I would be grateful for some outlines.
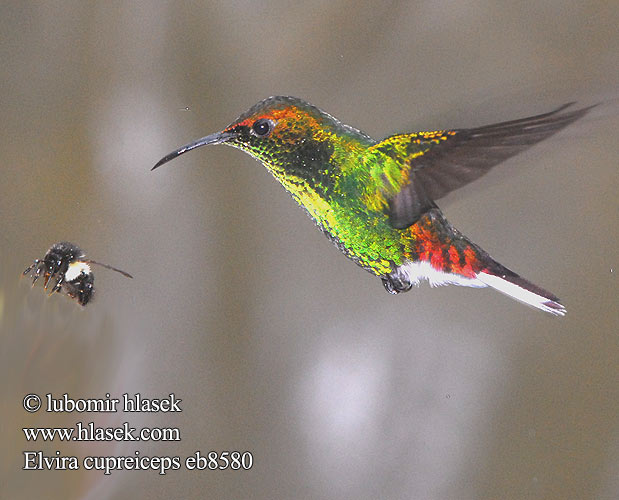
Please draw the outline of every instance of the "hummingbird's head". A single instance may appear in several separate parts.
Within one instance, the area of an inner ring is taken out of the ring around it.
[[[372,144],[372,139],[365,134],[341,122],[327,113],[298,98],[281,96],[267,98],[253,106],[222,131],[205,137],[186,145],[171,153],[158,162],[153,169],[190,150],[204,145],[215,144],[226,144],[242,150],[262,161],[269,170],[276,174],[311,180],[327,171],[331,171],[338,162],[338,157],[356,147]]]

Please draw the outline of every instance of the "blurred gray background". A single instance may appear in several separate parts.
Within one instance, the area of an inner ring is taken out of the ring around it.
[[[4,1],[0,7],[1,103],[0,264],[1,498],[16,498],[489,499],[617,498],[619,492],[618,187],[619,7],[612,1],[555,1],[299,2],[75,2]],[[548,111],[566,102],[604,103],[585,119],[440,202],[451,222],[505,265],[561,296],[569,311],[563,320],[545,315],[490,290],[423,287],[394,298],[385,293],[380,282],[342,257],[260,164],[230,147],[199,149],[152,173],[149,168],[163,155],[195,138],[220,130],[256,101],[277,94],[300,96],[375,137],[419,129],[475,126]],[[24,449],[67,455],[189,456],[197,450],[250,450],[255,458],[251,471],[171,471],[163,477],[152,471],[22,471]],[[60,294],[49,298],[19,277],[22,269],[59,239],[77,242],[92,258],[128,270],[135,280],[96,268],[97,298],[84,310]],[[183,414],[27,414],[20,405],[26,393],[91,398],[138,392],[157,399],[174,392],[182,401]],[[72,426],[78,421],[115,425],[179,427],[181,443],[25,443],[23,426]]]

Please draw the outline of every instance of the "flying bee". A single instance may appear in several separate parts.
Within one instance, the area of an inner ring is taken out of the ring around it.
[[[75,244],[67,242],[60,242],[52,245],[43,258],[34,260],[33,264],[23,272],[24,277],[29,274],[32,279],[33,286],[42,275],[44,279],[44,289],[47,290],[52,281],[56,280],[51,289],[50,294],[63,291],[70,297],[76,300],[80,305],[85,306],[92,298],[94,291],[94,277],[90,265],[95,264],[117,272],[129,278],[133,278],[130,274],[109,265],[85,258],[85,252]]]

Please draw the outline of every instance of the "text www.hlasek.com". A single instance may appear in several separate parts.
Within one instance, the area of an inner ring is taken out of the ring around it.
[[[119,427],[96,427],[93,422],[86,424],[78,421],[75,427],[65,428],[22,428],[27,441],[34,441],[41,439],[44,441],[52,441],[56,439],[63,441],[181,441],[179,428],[142,427],[138,430],[130,426],[128,422]]]

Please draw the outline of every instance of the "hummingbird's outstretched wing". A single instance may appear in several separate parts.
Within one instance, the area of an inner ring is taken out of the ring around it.
[[[416,222],[423,213],[435,206],[433,201],[479,178],[496,165],[549,137],[586,114],[593,106],[563,113],[561,112],[574,103],[568,103],[551,112],[535,116],[476,128],[447,131],[424,132],[392,136],[372,147],[386,155],[406,155],[399,183],[401,188],[391,196],[387,195],[388,213],[392,225],[398,229],[406,228]]]

